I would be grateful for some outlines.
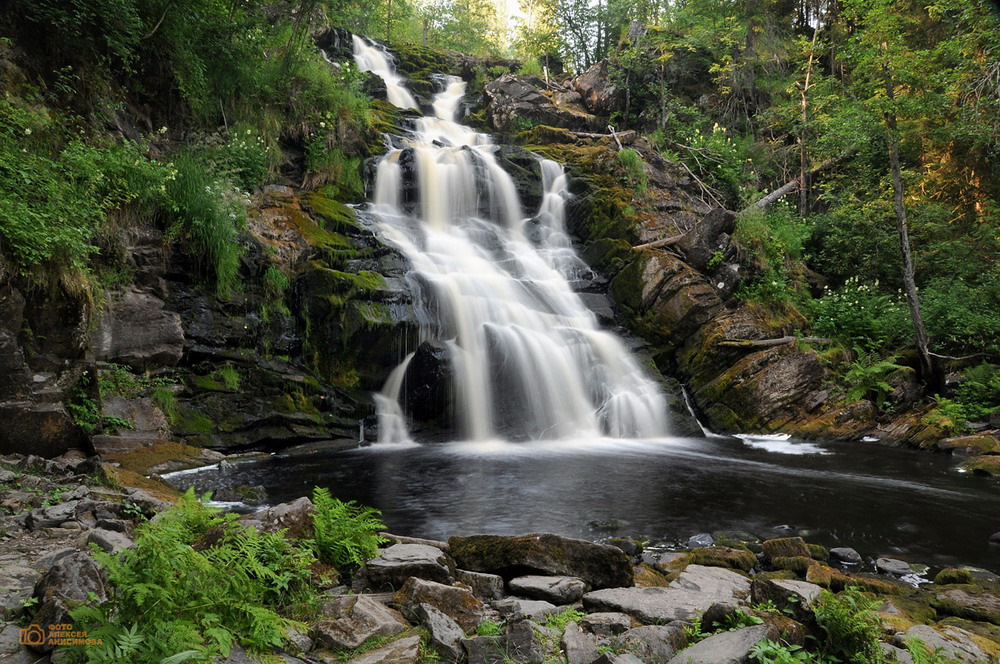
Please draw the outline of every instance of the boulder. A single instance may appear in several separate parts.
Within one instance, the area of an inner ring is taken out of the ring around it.
[[[545,652],[533,627],[533,623],[529,619],[523,618],[509,622],[506,627],[504,637],[504,645],[509,658],[516,662],[527,664],[541,664],[545,659]]]
[[[634,655],[626,653],[624,654],[619,654],[605,653],[595,660],[593,664],[644,664],[644,662]]]
[[[183,354],[184,333],[179,313],[164,310],[165,303],[153,294],[130,287],[121,292],[111,294],[106,304],[99,324],[92,337],[92,345],[98,360],[129,365],[139,371],[166,366],[175,366]]]
[[[444,426],[450,424],[454,399],[452,394],[453,376],[451,352],[444,343],[436,340],[430,340],[420,344],[406,368],[401,401],[404,405],[407,413],[419,422],[434,423]]]
[[[510,597],[492,603],[493,608],[503,617],[505,617],[519,613],[535,620],[543,620],[547,616],[559,613],[562,609],[549,602],[541,600],[528,600]]]
[[[293,501],[280,504],[263,511],[249,514],[239,519],[240,523],[255,527],[261,533],[273,533],[284,529],[287,536],[296,539],[307,539],[312,537],[313,533],[312,517],[313,505],[310,499],[306,497],[302,497]]]
[[[96,528],[89,531],[87,537],[87,544],[92,543],[96,544],[104,551],[110,553],[116,553],[124,549],[130,548],[134,545],[132,539],[120,532],[100,528]]]
[[[463,653],[461,646],[461,642],[465,634],[459,625],[447,615],[429,604],[420,604],[416,610],[416,614],[419,621],[428,631],[428,645],[444,660],[448,662],[456,662],[460,660]]]
[[[611,81],[608,59],[603,59],[572,81],[572,88],[581,96],[584,106],[592,113],[603,116],[609,116],[614,112],[620,110],[622,103],[622,93]]]
[[[484,89],[487,113],[493,127],[501,131],[517,131],[532,125],[543,125],[568,129],[576,131],[597,131],[605,124],[597,117],[572,104],[557,105],[540,90],[545,87],[545,82],[536,77],[505,74],[499,78],[487,84]]]
[[[763,639],[779,637],[766,625],[756,625],[728,632],[724,632],[711,636],[684,650],[669,660],[669,664],[749,664],[751,660],[749,654],[755,644]]]
[[[837,561],[845,564],[854,565],[862,563],[862,558],[858,552],[852,548],[848,547],[836,547],[830,549],[829,553],[832,558]]]
[[[933,590],[932,606],[940,613],[977,621],[989,622],[1000,626],[1000,595],[974,585],[955,585]]]
[[[810,557],[810,553],[808,547],[805,542],[801,537],[789,537],[787,538],[779,538],[767,540],[763,542],[763,552],[766,558],[771,559],[782,557],[788,558],[793,557]]]
[[[947,658],[952,658],[964,663],[983,662],[990,661],[989,656],[976,644],[974,635],[966,630],[951,626],[941,626],[915,625],[907,630],[904,637],[899,645],[904,645],[906,641],[915,638],[920,639],[930,656],[940,649],[940,654]]]
[[[391,637],[401,633],[410,627],[399,613],[364,595],[350,595],[337,598],[324,605],[323,612],[325,617],[313,626],[313,638],[324,647],[335,649],[354,649],[373,636]]]
[[[504,536],[482,535],[466,537],[452,537],[449,541],[452,555],[459,567],[473,571],[495,573],[510,579],[530,572],[578,577],[592,588],[599,589],[631,586],[633,582],[633,570],[628,558],[619,548],[552,534],[530,534],[517,536]]]
[[[387,645],[349,660],[348,664],[414,664],[419,658],[419,649],[421,638],[418,634],[399,639]]]
[[[637,627],[626,632],[619,637],[617,642],[645,661],[667,661],[678,652],[687,646],[688,639],[683,627],[676,625],[654,625]]]
[[[559,605],[573,603],[581,599],[586,589],[586,584],[580,578],[564,576],[545,576],[531,575],[512,579],[508,585],[509,591],[513,594],[531,599],[543,600]]]
[[[579,623],[582,628],[600,638],[613,636],[627,631],[634,626],[634,619],[627,615],[622,613],[608,612],[591,613],[582,618]]]
[[[107,599],[102,572],[93,559],[85,553],[77,552],[60,558],[36,584],[34,594],[39,601],[39,608],[33,618],[33,623],[41,625],[68,623],[68,611],[89,600],[92,593],[100,603]],[[53,651],[53,646],[44,642],[39,645],[30,645],[31,650],[41,653],[47,653]]]
[[[584,607],[590,611],[613,611],[625,613],[645,623],[665,623],[674,620],[688,620],[701,613],[717,602],[740,603],[748,597],[750,592],[750,581],[744,577],[727,569],[690,565],[667,588],[618,588],[599,590],[585,594],[583,598]]]
[[[462,640],[462,645],[468,657],[468,664],[507,664],[508,660],[503,641],[500,637],[479,636]]]
[[[567,660],[567,664],[590,664],[600,656],[594,636],[583,631],[579,624],[571,621],[566,627],[561,639],[562,648]]]
[[[26,516],[25,525],[28,530],[38,530],[44,528],[51,528],[58,527],[63,523],[77,519],[76,518],[77,509],[82,502],[77,500],[59,503],[58,504],[40,508],[33,510]]]
[[[355,590],[394,591],[402,587],[408,578],[414,577],[451,585],[454,564],[444,552],[432,546],[416,544],[395,544],[382,551],[379,556],[371,560],[360,569],[355,579]]]
[[[888,558],[878,558],[876,561],[876,568],[880,573],[898,576],[903,576],[911,573],[912,571],[909,563],[900,560]]]
[[[46,458],[52,458],[63,454],[72,449],[83,449],[86,445],[86,437],[80,428],[75,424],[62,403],[35,403],[24,401],[0,403],[0,454],[23,452],[26,448],[26,441],[30,441],[30,448],[33,453]]]
[[[467,633],[477,628],[486,610],[485,605],[468,590],[418,578],[410,577],[392,600],[403,609],[404,615],[417,616],[417,610],[421,604],[429,604],[450,617]]]
[[[503,578],[498,575],[489,574],[464,570],[455,570],[455,577],[456,581],[469,587],[476,596],[486,601],[503,598],[504,594],[504,583]]]

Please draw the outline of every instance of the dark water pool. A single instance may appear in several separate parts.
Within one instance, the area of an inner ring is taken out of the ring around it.
[[[692,534],[728,529],[747,530],[763,538],[798,533],[819,544],[852,546],[868,557],[893,556],[938,567],[965,563],[1000,572],[1000,548],[987,544],[990,534],[1000,530],[1000,483],[954,471],[955,459],[930,453],[886,448],[870,443],[804,443],[771,439],[673,438],[641,441],[590,441],[510,444],[454,443],[404,447],[376,446],[348,451],[289,455],[238,464],[226,473],[209,469],[173,476],[173,481],[203,490],[262,484],[274,503],[309,494],[313,486],[327,486],[335,496],[379,507],[391,532],[438,539],[457,534],[551,532],[592,539],[613,535],[649,538],[653,542],[685,541]],[[622,522],[616,533],[595,529],[590,522]]]

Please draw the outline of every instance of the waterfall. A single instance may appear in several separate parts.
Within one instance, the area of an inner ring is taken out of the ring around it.
[[[652,437],[666,434],[667,407],[660,389],[615,335],[600,329],[596,318],[570,286],[591,273],[575,252],[564,227],[568,182],[560,164],[540,159],[543,193],[540,209],[526,218],[512,178],[498,163],[491,138],[455,121],[466,83],[455,77],[444,77],[444,87],[433,99],[434,116],[417,118],[413,133],[378,163],[371,211],[386,239],[404,254],[413,268],[409,276],[425,340],[436,340],[448,351],[460,436],[472,440],[592,437]],[[408,438],[399,398],[411,355],[396,369],[377,399],[381,442],[399,442]],[[392,103],[402,107],[415,107],[385,53],[355,36],[355,57],[360,67],[385,79]]]

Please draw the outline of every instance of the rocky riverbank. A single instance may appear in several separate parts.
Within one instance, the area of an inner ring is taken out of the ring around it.
[[[850,615],[858,625],[868,619],[887,661],[913,661],[905,648],[917,648],[915,639],[957,662],[988,662],[1000,657],[1000,577],[983,570],[950,567],[928,580],[925,567],[887,558],[867,562],[851,548],[828,549],[791,537],[761,541],[747,532],[694,535],[686,548],[669,551],[625,539],[596,543],[549,534],[453,537],[447,543],[391,536],[376,556],[355,572],[323,577],[321,603],[267,660],[236,649],[215,661],[231,664],[261,661],[365,664],[419,662],[625,664],[751,662],[751,652],[765,639],[778,648],[802,647],[831,654],[844,645],[831,637],[832,621],[851,602],[869,602],[871,610]],[[143,488],[127,486],[131,475],[93,458],[70,455],[53,461],[25,455],[0,458],[0,537],[3,551],[0,566],[0,660],[14,664],[64,661],[66,651],[46,645],[21,646],[23,628],[70,623],[67,610],[91,600],[102,601],[115,591],[89,549],[116,552],[134,546],[135,525],[169,507],[171,494],[149,483]],[[241,517],[261,532],[281,532],[290,538],[312,538],[311,501],[304,498]]]

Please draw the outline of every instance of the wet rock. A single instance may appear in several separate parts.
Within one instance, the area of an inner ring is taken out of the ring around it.
[[[570,604],[581,599],[586,589],[586,585],[580,578],[563,576],[537,576],[533,575],[514,578],[509,582],[508,587],[511,593],[523,597],[551,602],[555,604]]]
[[[498,575],[467,571],[468,570],[455,570],[455,580],[470,587],[475,595],[485,601],[503,598],[504,594],[504,585],[503,578]]]
[[[627,631],[634,626],[634,620],[626,614],[613,612],[597,612],[595,613],[590,613],[580,620],[581,627],[600,638],[613,636]]]
[[[813,618],[812,604],[820,597],[822,590],[820,586],[807,582],[795,580],[770,580],[761,578],[753,581],[751,585],[751,597],[754,604],[773,602],[777,608],[800,622],[809,623]]]
[[[355,580],[355,590],[392,591],[401,588],[408,578],[414,577],[451,585],[454,564],[444,551],[431,546],[415,544],[396,544],[382,551],[379,556],[371,560],[359,570]]]
[[[668,664],[746,664],[750,662],[749,653],[755,644],[764,639],[777,637],[767,625],[757,625],[711,636],[681,652],[670,660]]]
[[[313,626],[313,638],[322,646],[335,649],[351,649],[356,648],[373,636],[394,636],[406,630],[409,626],[399,613],[364,595],[352,595],[338,598],[324,605],[323,610],[325,617]]]
[[[763,552],[766,558],[771,559],[779,557],[810,557],[810,552],[804,540],[800,537],[790,537],[786,538],[779,538],[767,540],[763,542]]]
[[[618,588],[594,591],[583,595],[584,608],[591,611],[614,611],[628,614],[645,623],[664,623],[673,620],[687,620],[703,612],[716,602],[738,603],[748,597],[750,592],[750,582],[744,577],[727,569],[689,565],[668,588]]]
[[[349,664],[414,664],[418,660],[421,637],[417,635],[402,638],[387,645],[349,660]]]
[[[287,503],[282,503],[266,510],[254,513],[241,518],[239,522],[256,528],[261,533],[273,533],[284,529],[288,537],[296,539],[307,539],[311,537],[313,532],[312,518],[313,504],[306,496]]]
[[[561,609],[550,602],[539,600],[528,600],[510,597],[492,603],[493,608],[500,613],[503,618],[518,613],[535,620],[544,620],[546,616],[558,613]]]
[[[525,617],[509,622],[506,627],[504,637],[504,644],[509,657],[516,662],[521,662],[525,664],[541,664],[545,658],[545,651],[535,633],[532,622]]]
[[[403,386],[402,401],[407,412],[417,421],[435,423],[445,427],[450,424],[453,399],[452,391],[453,375],[450,349],[442,342],[434,340],[422,342],[418,347],[407,367]]]
[[[428,604],[420,604],[415,612],[419,621],[427,630],[429,635],[429,645],[444,660],[450,662],[457,662],[462,656],[461,640],[464,638],[465,634],[459,625],[448,616],[436,608]]]
[[[594,589],[632,586],[633,572],[629,559],[619,548],[551,534],[532,534],[517,536],[502,536],[482,535],[467,537],[452,537],[448,542],[458,567],[475,571],[495,573],[510,579],[531,572],[578,577]]]
[[[96,544],[104,551],[110,553],[115,553],[133,546],[133,541],[123,533],[100,528],[96,528],[89,531],[87,538],[87,544],[92,543]]]
[[[999,532],[994,533],[990,536],[988,540],[990,544],[995,544],[1000,545],[1000,530]]]
[[[859,564],[862,562],[862,558],[858,552],[852,548],[846,547],[837,547],[830,549],[829,553],[833,559],[842,563],[853,565]]]
[[[592,634],[585,633],[577,623],[571,621],[566,627],[561,639],[562,648],[567,660],[567,664],[589,664],[598,658],[600,654],[597,648],[597,644]]]
[[[421,604],[428,604],[443,612],[459,624],[463,631],[467,633],[477,628],[486,610],[486,606],[469,591],[465,589],[411,577],[394,597],[394,602],[401,607],[405,615],[414,615]]]
[[[880,573],[898,576],[903,576],[911,573],[910,564],[900,560],[888,558],[878,558],[876,561],[876,568]]]
[[[900,646],[904,645],[908,639],[917,638],[923,643],[929,655],[939,650],[941,655],[968,663],[989,661],[989,656],[976,643],[971,633],[960,628],[949,626],[942,626],[916,625],[907,630]]]
[[[676,625],[651,625],[634,628],[624,633],[617,639],[619,643],[645,661],[666,661],[687,646],[688,640],[683,627]]]
[[[165,302],[152,294],[129,286],[125,291],[110,294],[99,324],[92,337],[92,345],[98,360],[126,364],[140,371],[152,368],[176,365],[183,353],[184,334],[179,313],[164,310]]]

